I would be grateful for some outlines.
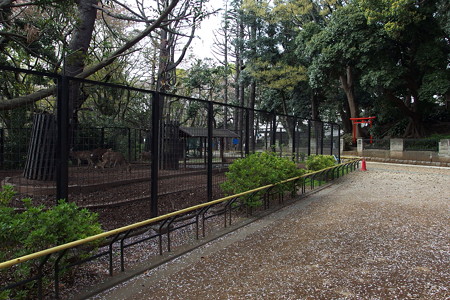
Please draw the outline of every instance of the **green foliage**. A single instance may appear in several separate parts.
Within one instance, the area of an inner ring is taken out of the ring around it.
[[[10,259],[10,256],[15,257],[24,255],[62,244],[88,237],[102,232],[100,225],[97,220],[97,214],[91,212],[86,209],[79,209],[75,203],[67,203],[62,199],[55,207],[46,210],[43,206],[33,206],[31,199],[27,198],[22,200],[25,204],[26,209],[22,212],[15,212],[13,208],[3,204],[9,201],[14,194],[10,188],[4,188],[0,196],[2,205],[0,208],[0,242],[2,250],[1,259]],[[3,257],[7,253],[9,253],[8,257]]]
[[[405,139],[404,142],[404,147],[406,151],[415,151],[413,150],[420,151],[433,151],[438,152],[439,150],[439,139],[434,138],[430,137],[431,138],[415,139]]]
[[[344,142],[344,150],[350,150],[350,149],[353,144],[353,137],[351,133],[347,133],[343,135],[342,134],[342,138]]]
[[[310,60],[308,67],[309,84],[316,89],[330,86],[343,74],[347,67],[351,69],[352,87],[355,92],[364,91],[366,95],[362,97],[356,97],[359,108],[378,116],[376,123],[390,129],[390,124],[399,121],[406,117],[408,123],[400,122],[393,131],[394,135],[417,136],[424,133],[422,121],[434,111],[438,105],[442,105],[446,95],[450,89],[448,66],[448,46],[443,38],[445,35],[440,24],[445,24],[446,17],[442,13],[443,6],[436,6],[436,1],[410,1],[406,0],[390,1],[357,0],[350,2],[334,11],[329,19],[321,26],[315,22],[304,27],[297,37],[297,54]],[[386,112],[396,107],[400,117],[389,117],[384,123],[380,115],[393,116],[392,111]],[[390,107],[377,105],[374,100],[378,98],[390,103]],[[426,101],[428,109],[422,109]]]
[[[415,5],[414,1],[407,0],[385,1],[358,0],[357,2],[365,13],[367,19],[370,24],[374,24],[383,25],[385,31],[393,38],[399,38],[404,32],[410,24],[418,23],[426,17],[420,13],[420,5]]]
[[[13,186],[9,185],[5,185],[0,192],[0,204],[3,208],[3,206],[7,206],[10,202],[15,193]]]
[[[267,185],[276,183],[289,178],[300,176],[306,173],[306,170],[300,169],[297,168],[294,162],[286,158],[282,158],[271,152],[254,153],[245,158],[234,161],[226,175],[227,179],[221,186],[222,190],[229,195],[236,194]],[[252,197],[248,197],[245,199],[245,203],[251,206],[257,206],[261,205],[260,195],[255,195]],[[286,185],[278,186],[278,191],[282,191],[290,188]]]
[[[307,169],[314,171],[322,170],[323,169],[334,166],[336,162],[335,158],[333,156],[329,155],[312,155],[307,158],[306,163]]]
[[[430,138],[438,140],[445,139],[450,139],[450,134],[432,134],[430,137]]]
[[[250,74],[260,82],[264,85],[270,88],[277,90],[281,90],[292,91],[300,81],[307,81],[306,71],[305,67],[293,65],[288,63],[278,62],[275,64],[259,59],[255,59],[255,60],[250,70]]]
[[[66,203],[63,199],[53,208],[47,209],[43,206],[33,206],[30,198],[22,199],[25,205],[25,210],[21,212],[17,212],[9,205],[15,194],[12,186],[4,186],[0,194],[0,260],[4,261],[46,249],[52,247],[91,236],[102,232],[98,219],[97,214],[91,212],[86,209],[79,209],[75,203]],[[14,270],[13,274],[7,274],[15,280],[24,279],[34,272],[39,261],[30,261],[19,265]],[[74,258],[72,254],[67,254],[62,261],[66,261]],[[0,273],[0,280],[5,275]],[[14,298],[21,298],[18,294]]]

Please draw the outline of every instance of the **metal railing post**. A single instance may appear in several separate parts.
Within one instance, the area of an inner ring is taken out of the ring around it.
[[[54,264],[54,285],[55,299],[59,299],[59,282],[60,284],[59,271],[60,271],[59,264],[64,255],[67,253],[68,249],[66,249],[62,251],[56,260]]]

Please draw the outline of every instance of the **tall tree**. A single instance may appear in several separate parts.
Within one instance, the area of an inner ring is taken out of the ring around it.
[[[403,135],[409,137],[419,137],[425,135],[424,118],[424,103],[434,103],[437,99],[444,99],[450,92],[450,71],[447,66],[450,58],[450,41],[443,20],[448,19],[447,15],[441,12],[443,1],[378,1],[360,0],[357,3],[366,16],[368,24],[379,31],[379,35],[383,37],[383,48],[379,48],[365,70],[364,80],[369,86],[376,87],[383,92],[384,96],[400,109],[403,114],[410,120]]]
[[[310,85],[314,88],[318,88],[328,85],[332,82],[338,80],[341,88],[345,93],[350,117],[355,118],[360,116],[359,101],[356,97],[356,89],[359,85],[359,77],[366,64],[372,57],[374,50],[382,46],[382,39],[376,29],[367,25],[366,19],[360,10],[354,6],[350,5],[346,5],[333,12],[330,20],[325,23],[324,27],[313,24],[305,27],[305,32],[302,32],[301,37],[303,48],[311,63],[308,69]],[[359,129],[356,136],[360,136]]]
[[[85,78],[95,73],[99,70],[112,63],[119,57],[129,54],[131,49],[147,37],[150,36],[159,28],[167,27],[170,23],[175,21],[196,18],[204,12],[197,10],[199,5],[190,5],[195,4],[188,0],[180,2],[180,0],[174,0],[169,2],[160,10],[152,10],[154,15],[148,15],[150,10],[144,6],[144,1],[136,1],[141,4],[141,9],[136,12],[123,3],[116,1],[107,2],[112,6],[103,5],[99,7],[97,1],[91,0],[64,1],[64,5],[60,7],[60,13],[64,15],[66,6],[76,5],[76,24],[67,30],[71,33],[68,44],[71,48],[70,56],[66,60],[66,72],[70,75],[81,78]],[[87,41],[91,38],[95,23],[95,17],[100,9],[102,13],[138,23],[146,24],[145,28],[133,34],[108,56],[99,61],[94,60],[90,66],[85,66],[87,58],[85,54]],[[18,13],[14,15],[14,10],[23,9],[24,6],[37,6],[38,8],[45,7],[54,1],[41,1],[36,4],[32,3],[19,4],[15,4],[15,1],[2,1],[0,8],[0,15],[4,16],[9,15],[11,18],[3,18],[3,26],[7,31],[0,33],[4,43],[13,43],[15,40],[8,38],[12,35],[8,28],[16,28],[9,24],[11,19],[15,17],[19,22],[22,15]],[[37,101],[55,93],[55,88],[47,88],[31,94],[10,99],[1,99],[0,104],[0,110],[9,109]],[[116,14],[114,8],[113,4],[126,8],[128,15]],[[186,11],[185,6],[192,7],[192,11]],[[182,7],[178,10],[175,10],[176,7]],[[174,17],[169,19],[168,16]]]

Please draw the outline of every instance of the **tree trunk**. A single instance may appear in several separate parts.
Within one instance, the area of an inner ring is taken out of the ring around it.
[[[242,107],[246,106],[245,105],[245,99],[244,95],[245,91],[244,84],[241,82],[239,85],[239,105]],[[241,40],[244,40],[245,36],[244,31],[244,24],[242,20],[240,20],[239,29],[239,36]],[[244,113],[241,109],[239,115],[239,126],[241,131],[241,133],[244,128]],[[239,64],[239,65],[242,71],[245,68],[243,59],[242,54],[242,49],[240,49]]]
[[[359,110],[358,105],[356,101],[354,93],[353,78],[352,70],[350,66],[347,66],[345,73],[345,74],[340,75],[340,80],[341,86],[343,89],[346,95],[351,118],[357,118],[359,115]],[[356,126],[356,138],[361,137],[360,129],[359,126]]]
[[[311,95],[311,119],[316,120],[320,120],[319,113],[319,103],[317,94],[315,90],[316,89],[313,89]]]
[[[169,79],[167,69],[169,63],[170,57],[170,51],[168,45],[168,34],[167,30],[162,29],[160,33],[159,56],[158,77],[157,79],[156,90],[160,92],[166,92],[169,86],[168,83]]]
[[[167,9],[163,11],[159,17],[139,34],[130,40],[129,40],[122,46],[115,51],[108,57],[94,65],[86,67],[81,73],[77,74],[76,78],[86,78],[114,62],[119,57],[151,33],[161,26],[161,24],[173,10],[178,3],[179,0],[172,0]],[[0,110],[8,110],[30,104],[43,99],[56,93],[56,87],[55,86],[40,90],[28,95],[17,97],[12,99],[0,100]],[[84,3],[89,0],[79,0]]]
[[[98,0],[80,0],[78,3],[78,22],[68,47],[68,53],[65,58],[63,74],[74,77],[84,71],[85,65],[85,61],[90,43],[92,38],[97,12],[95,7],[98,3]],[[71,81],[69,85],[69,120],[70,124],[69,135],[69,139],[71,146],[73,146],[75,135],[78,125],[78,111],[81,107],[83,103],[87,98],[81,95],[81,83],[77,81]]]
[[[239,79],[240,77],[241,70],[243,67],[241,63],[242,63],[241,56],[241,47],[236,47],[235,52],[236,50],[236,60],[235,65],[236,63],[235,84],[235,99],[238,104],[240,104],[241,95],[241,86],[242,84]],[[239,109],[234,109],[234,127],[235,131],[239,131],[241,128],[240,120],[241,118],[240,116],[241,114]],[[242,20],[236,23],[238,35],[240,38],[241,34],[240,33]]]
[[[250,110],[249,111],[249,139],[250,143],[249,147],[251,153],[255,151],[256,141],[255,130],[256,128],[254,120],[254,111],[256,99],[256,83],[253,79],[250,85],[249,106]]]
[[[91,41],[95,23],[97,13],[97,9],[94,6],[98,4],[98,0],[78,0],[78,22],[76,26],[70,43],[69,42],[68,53],[65,59],[64,68],[64,74],[70,76],[74,77],[79,74],[84,70],[88,49]],[[76,119],[77,110],[81,107],[83,101],[80,97],[80,82],[72,82],[70,86],[69,95],[69,111],[71,115],[70,120]]]
[[[352,123],[350,119],[349,111],[348,102],[344,101],[342,104],[342,106],[339,106],[338,110],[342,120],[342,124],[344,132],[345,133],[352,133]]]
[[[407,98],[408,103],[406,103],[401,99],[395,96],[394,92],[389,90],[384,90],[384,93],[388,99],[396,105],[409,119],[409,123],[404,133],[404,137],[419,138],[425,136],[425,131],[423,123],[421,114],[417,110],[419,99],[417,93],[410,93],[417,95],[412,98],[410,94]],[[411,103],[411,99],[415,100]]]
[[[229,3],[225,2],[225,18],[224,39],[224,49],[223,47],[224,63],[225,74],[224,77],[224,87],[223,85],[224,93],[224,103],[228,105],[228,86],[229,82],[228,77],[228,72],[229,68],[228,63],[228,20],[226,20],[228,12],[228,4]],[[228,129],[228,108],[225,104],[224,111],[224,120],[223,127],[224,129]],[[223,146],[226,147],[226,145]]]
[[[290,117],[282,117],[279,119],[281,119],[283,126],[286,130],[288,137],[288,145],[291,146],[291,142],[293,141],[293,137],[295,133],[294,130],[295,125],[294,118]],[[285,94],[281,91],[282,106],[284,115],[290,115],[287,106]]]
[[[249,97],[248,108],[250,108],[249,113],[249,141],[250,145],[249,146],[250,152],[254,152],[255,150],[256,141],[255,132],[254,115],[254,111],[256,99],[256,83],[254,79],[251,80],[250,86]],[[257,28],[255,22],[252,22],[251,29],[251,39],[256,41],[257,37]],[[256,50],[257,52],[256,46],[253,45],[251,48],[251,52],[252,52],[251,56],[254,57],[256,56]]]

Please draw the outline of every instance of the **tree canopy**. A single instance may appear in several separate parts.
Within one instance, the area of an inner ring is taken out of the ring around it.
[[[197,29],[212,12],[205,9],[205,0],[100,1],[96,0],[38,1],[1,0],[0,5],[0,60],[2,65],[59,73],[77,77],[173,92],[194,97],[293,114],[299,117],[339,122],[346,133],[351,130],[349,117],[377,115],[373,132],[378,136],[406,136],[419,137],[434,132],[431,126],[435,121],[450,125],[450,37],[450,6],[446,0],[419,1],[415,0],[280,0],[276,1],[224,0],[222,28],[215,34],[215,61],[185,56]],[[137,93],[95,90],[85,84],[71,87],[71,105],[75,120],[83,122],[115,122],[134,126],[147,122],[150,105],[148,97]],[[46,103],[42,109],[49,110],[56,90],[51,79],[15,75],[2,71],[0,87],[0,108],[4,125],[10,126],[14,115],[37,111],[36,103]],[[243,116],[238,113],[234,117],[236,130],[243,124]],[[186,106],[186,111],[196,112]]]

